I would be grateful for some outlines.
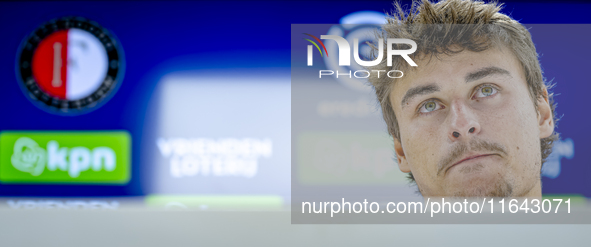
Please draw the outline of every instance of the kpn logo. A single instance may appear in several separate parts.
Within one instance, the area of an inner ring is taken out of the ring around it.
[[[0,182],[5,183],[75,183],[98,184],[126,184],[130,178],[130,148],[131,143],[129,134],[123,130],[113,132],[0,132]]]

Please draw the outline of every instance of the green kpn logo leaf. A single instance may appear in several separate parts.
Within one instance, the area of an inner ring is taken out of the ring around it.
[[[35,141],[30,138],[26,137],[20,137],[16,142],[14,146],[14,151],[11,158],[12,165],[18,170],[24,172],[30,173],[34,176],[40,175],[43,171],[45,167],[46,159],[46,153],[44,149],[40,147]]]

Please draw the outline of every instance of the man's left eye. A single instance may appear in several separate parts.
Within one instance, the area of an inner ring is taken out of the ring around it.
[[[483,86],[478,89],[474,97],[481,98],[482,98],[494,95],[495,94],[498,92],[497,89],[491,86]]]

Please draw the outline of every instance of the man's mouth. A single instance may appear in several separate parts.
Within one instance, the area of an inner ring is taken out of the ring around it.
[[[445,173],[451,169],[453,167],[467,161],[481,158],[494,155],[496,154],[478,154],[476,155],[471,155],[464,158],[456,162],[451,165],[450,165],[445,169]]]

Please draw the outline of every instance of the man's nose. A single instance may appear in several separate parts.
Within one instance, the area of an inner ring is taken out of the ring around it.
[[[451,107],[451,114],[450,116],[451,120],[450,127],[448,135],[451,141],[454,141],[462,139],[468,139],[477,134],[481,131],[481,128],[477,118],[473,111],[469,106],[465,105],[461,100],[456,101],[452,102]]]

